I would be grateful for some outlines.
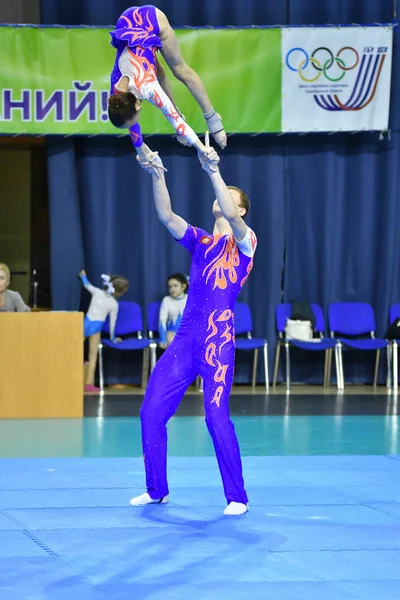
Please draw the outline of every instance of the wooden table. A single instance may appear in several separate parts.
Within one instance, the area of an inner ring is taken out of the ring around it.
[[[83,417],[83,313],[75,312],[34,312],[32,313],[0,313],[0,418],[42,418]]]

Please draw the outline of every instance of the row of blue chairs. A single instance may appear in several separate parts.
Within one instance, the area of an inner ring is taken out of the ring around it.
[[[276,319],[278,334],[278,340],[275,357],[273,386],[276,386],[281,353],[281,348],[284,347],[286,358],[286,387],[290,388],[290,347],[294,346],[302,350],[325,352],[324,381],[325,386],[330,385],[331,379],[332,351],[335,356],[337,383],[339,390],[344,388],[343,358],[342,353],[343,349],[349,349],[376,352],[374,379],[374,386],[377,385],[379,365],[381,350],[387,349],[387,385],[391,388],[391,364],[393,360],[393,386],[397,390],[397,342],[391,342],[385,339],[376,337],[376,323],[374,311],[371,305],[367,303],[351,302],[329,304],[328,314],[330,337],[326,338],[324,336],[326,330],[324,314],[322,308],[316,303],[311,304],[315,319],[315,326],[314,330],[317,338],[312,341],[305,341],[287,338],[285,331],[287,320],[291,316],[292,308],[292,303],[283,303],[276,308]],[[395,304],[390,307],[389,316],[389,322],[393,323],[395,319],[400,317],[400,304]]]
[[[147,335],[144,335],[144,328],[141,306],[134,302],[120,301],[115,331],[115,336],[123,338],[120,343],[114,344],[108,337],[102,337],[99,347],[99,375],[101,391],[104,391],[104,372],[105,348],[115,351],[143,351],[142,366],[142,388],[147,385],[149,370],[153,369],[156,363],[157,357],[159,318],[161,302],[152,302],[147,309]],[[243,351],[250,351],[254,353],[253,363],[252,386],[255,387],[259,349],[263,354],[266,391],[269,387],[268,360],[268,348],[266,340],[252,337],[253,326],[250,308],[246,303],[237,303],[234,312],[236,343],[236,350]],[[103,327],[104,336],[110,335],[108,318]]]
[[[328,312],[330,331],[330,337],[324,337],[326,329],[323,309],[316,303],[311,304],[316,320],[314,331],[318,338],[312,342],[286,338],[285,330],[287,319],[291,317],[292,307],[291,303],[283,303],[276,308],[276,317],[278,336],[275,358],[273,385],[276,386],[282,346],[286,355],[286,387],[290,389],[290,347],[294,346],[303,350],[325,351],[324,382],[325,387],[331,384],[332,356],[334,352],[338,389],[344,389],[343,358],[342,353],[343,349],[353,349],[376,352],[374,387],[377,383],[381,349],[387,348],[387,385],[391,387],[391,363],[393,363],[393,387],[397,391],[398,379],[398,344],[375,336],[376,325],[375,316],[372,306],[366,303],[334,303],[329,306]],[[116,327],[116,335],[124,338],[117,346],[104,336],[99,344],[99,363],[100,387],[104,391],[104,347],[120,351],[143,351],[142,370],[142,386],[146,387],[149,371],[154,368],[157,358],[159,313],[161,302],[152,302],[147,309],[148,334],[143,336],[144,328],[141,308],[137,303],[121,301]],[[255,388],[259,349],[263,352],[266,391],[269,389],[268,358],[268,346],[266,340],[252,337],[253,326],[250,308],[246,303],[237,303],[235,309],[236,350],[254,351],[252,385]],[[390,323],[394,322],[396,318],[400,318],[400,304],[394,304],[390,309]],[[109,335],[109,324],[107,320],[103,330],[104,335]]]

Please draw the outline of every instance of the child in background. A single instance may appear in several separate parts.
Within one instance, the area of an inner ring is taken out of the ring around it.
[[[79,275],[85,288],[88,290],[92,297],[87,313],[84,320],[84,337],[89,339],[89,360],[85,392],[97,392],[101,390],[94,385],[94,381],[98,352],[98,348],[101,337],[101,332],[108,315],[110,316],[110,338],[114,343],[118,343],[119,339],[115,337],[115,326],[119,307],[116,299],[122,296],[128,289],[129,284],[128,280],[124,277],[116,275],[102,275],[103,283],[103,290],[92,285],[87,278],[86,271],[82,270]]]
[[[169,276],[168,281],[169,295],[163,298],[160,309],[159,323],[160,347],[165,349],[172,341],[178,329],[186,303],[189,288],[187,279],[184,274],[177,273]]]

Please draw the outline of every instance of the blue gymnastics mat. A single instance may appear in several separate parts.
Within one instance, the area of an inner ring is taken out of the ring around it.
[[[143,464],[140,458],[86,458],[0,459],[0,600],[187,600],[263,599],[296,600],[399,600],[400,593],[400,456],[356,456],[292,456],[244,457],[243,462],[246,485],[250,500],[250,512],[241,518],[222,517],[225,501],[216,462],[213,457],[173,457],[169,459],[170,504],[140,508],[129,507],[129,498],[144,491]]]

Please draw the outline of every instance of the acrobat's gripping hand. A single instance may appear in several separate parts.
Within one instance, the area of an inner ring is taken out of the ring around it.
[[[218,145],[223,149],[227,146],[227,136],[223,125],[221,116],[212,108],[208,113],[203,113],[206,121],[207,127],[209,131]]]
[[[218,164],[220,159],[217,153],[214,148],[210,147],[209,138],[209,134],[208,130],[205,134],[205,151],[198,151],[198,156],[200,163],[202,167],[209,175],[218,171]]]
[[[163,165],[162,161],[157,152],[151,152],[151,151],[144,156],[138,154],[136,158],[140,166],[147,172],[153,176],[160,177],[162,172],[167,170]]]

